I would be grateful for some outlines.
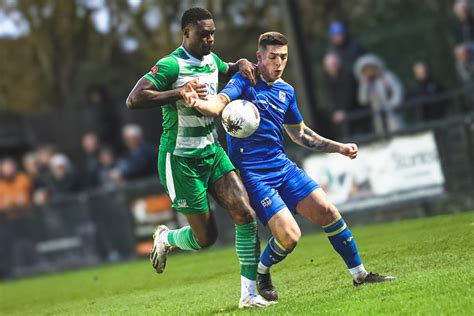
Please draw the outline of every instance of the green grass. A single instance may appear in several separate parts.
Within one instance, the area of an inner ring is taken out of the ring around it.
[[[229,314],[308,315],[378,315],[383,314],[406,315],[472,315],[474,311],[474,212],[460,214],[362,227],[353,229],[365,266],[372,271],[389,273],[398,277],[397,281],[353,288],[349,274],[323,234],[305,236],[292,254],[283,262],[273,269],[274,283],[279,287],[280,303],[263,310],[238,310],[239,286],[238,263],[233,248],[170,256],[165,274],[156,275],[147,260],[9,282],[0,283],[0,315],[70,314],[151,315]]]

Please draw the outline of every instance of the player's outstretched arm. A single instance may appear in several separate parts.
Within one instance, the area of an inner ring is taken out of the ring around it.
[[[186,84],[181,92],[181,95],[183,99],[189,106],[194,108],[205,116],[214,117],[219,116],[225,107],[228,103],[228,99],[224,95],[220,94],[207,98],[206,100],[200,99],[198,94],[192,86],[188,84]]]
[[[181,93],[184,87],[163,91],[158,91],[151,81],[145,78],[141,78],[134,87],[127,98],[126,104],[129,109],[141,109],[161,106],[178,100],[182,98]],[[196,79],[189,83],[197,93],[199,98],[205,98],[207,95],[207,89],[205,84],[200,84]]]
[[[293,141],[299,145],[312,150],[321,152],[332,153],[339,153],[348,157],[352,159],[356,158],[358,153],[358,148],[356,144],[350,143],[342,143],[331,140],[321,136],[312,130],[303,123],[299,124],[301,125],[295,126],[285,126],[285,130]]]

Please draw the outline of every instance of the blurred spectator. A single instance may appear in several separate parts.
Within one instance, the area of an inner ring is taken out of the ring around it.
[[[466,82],[471,81],[474,77],[474,58],[473,49],[470,45],[466,44],[461,44],[456,46],[454,51],[456,59],[456,69],[460,78],[462,82]]]
[[[40,182],[45,183],[48,178],[49,178],[50,172],[49,166],[51,158],[56,152],[57,151],[55,146],[50,144],[43,144],[45,145],[40,145],[37,149],[35,153],[36,158],[39,171],[39,175],[38,178]]]
[[[371,54],[367,54],[358,59],[355,66],[355,72],[359,82],[358,99],[361,105],[369,105],[372,111],[373,128],[375,133],[380,136],[385,135],[387,131],[392,132],[399,130],[404,127],[404,122],[401,115],[396,110],[401,104],[403,97],[403,88],[399,80],[391,71],[387,70],[382,60],[376,56]]]
[[[87,117],[86,120],[85,125],[91,127],[101,141],[112,146],[116,149],[119,149],[121,145],[119,131],[120,125],[119,112],[113,101],[109,96],[107,89],[103,86],[93,86],[88,89],[87,96],[88,105],[86,112]]]
[[[33,189],[37,189],[37,188],[42,186],[45,184],[42,184],[39,178],[40,178],[40,174],[39,165],[35,152],[28,152],[22,156],[22,164],[23,168],[32,181],[33,185]]]
[[[57,153],[51,158],[49,168],[50,166],[50,175],[46,182],[46,186],[48,193],[50,196],[50,200],[54,200],[62,196],[67,194],[72,193],[78,190],[78,184],[74,170],[67,156],[61,153]]]
[[[40,205],[47,203],[48,197],[48,192],[46,188],[48,182],[50,182],[51,174],[49,166],[51,159],[56,152],[56,146],[49,144],[44,144],[39,146],[35,152],[36,159],[38,168],[38,176],[35,182],[39,184],[39,188],[36,189],[34,193],[33,200],[35,204]]]
[[[324,58],[323,62],[325,71],[324,76],[324,85],[321,94],[325,96],[325,103],[329,108],[331,115],[332,126],[338,129],[335,133],[335,137],[339,139],[344,136],[364,133],[363,132],[367,123],[361,122],[360,119],[352,120],[347,121],[347,115],[352,111],[358,109],[357,96],[357,84],[352,73],[345,72],[342,66],[339,56],[334,53],[327,53]]]
[[[129,180],[147,176],[154,174],[156,170],[156,157],[155,152],[152,146],[144,141],[141,127],[134,124],[127,124],[122,130],[123,137],[128,153],[125,157],[122,157],[118,163],[117,167],[111,174],[113,181],[118,182],[121,180]]]
[[[331,23],[329,30],[330,44],[327,51],[329,53],[335,53],[339,56],[343,66],[344,70],[349,73],[352,73],[354,64],[357,59],[368,51],[358,43],[358,41],[351,37],[346,27],[343,23],[336,21]]]
[[[469,1],[465,0],[458,0],[454,2],[453,10],[458,22],[457,26],[456,24],[455,35],[454,33],[456,44],[465,43],[474,41],[474,19],[472,9]]]
[[[29,206],[31,204],[32,188],[32,180],[24,173],[19,171],[16,162],[10,158],[5,158],[0,163],[0,212],[6,212],[10,211],[13,216],[13,209]]]
[[[417,100],[422,103],[415,103],[414,105],[417,120],[424,121],[428,121],[443,118],[446,114],[446,100],[437,101],[430,99],[443,92],[444,90],[442,86],[438,82],[433,79],[428,65],[422,61],[418,61],[413,66],[413,73],[416,81],[416,85],[408,94],[408,100]],[[424,101],[423,99],[429,99]]]
[[[84,170],[83,174],[85,175],[84,180],[84,185],[88,188],[96,186],[98,183],[99,161],[98,157],[99,153],[99,139],[95,133],[90,132],[83,135],[81,141],[82,149],[85,156],[85,163]]]
[[[111,173],[116,167],[116,158],[112,149],[108,147],[104,147],[100,149],[98,158],[99,162],[98,182],[101,188],[112,188],[116,185],[111,181]]]

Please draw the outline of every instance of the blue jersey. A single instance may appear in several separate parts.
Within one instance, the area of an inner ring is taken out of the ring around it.
[[[283,144],[283,125],[298,125],[302,123],[303,119],[297,107],[295,92],[293,87],[281,79],[279,79],[273,83],[268,83],[259,78],[256,85],[252,86],[249,80],[236,73],[226,86],[220,93],[225,95],[232,101],[238,99],[243,99],[251,102],[257,106],[261,118],[259,127],[251,136],[241,139],[227,135],[227,143],[230,158],[242,174],[247,173],[258,174],[268,179],[272,177],[273,173],[281,173],[284,167],[289,161],[284,151]]]

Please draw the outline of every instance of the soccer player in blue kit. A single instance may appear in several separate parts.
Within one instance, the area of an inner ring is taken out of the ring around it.
[[[189,106],[193,107],[206,116],[218,116],[231,100],[244,99],[256,104],[261,117],[260,126],[251,136],[241,139],[227,135],[228,149],[230,158],[239,171],[253,207],[262,223],[268,225],[273,235],[261,255],[258,267],[257,286],[260,294],[268,300],[278,300],[277,289],[272,284],[270,273],[271,266],[283,260],[295,247],[301,236],[301,231],[292,214],[299,214],[322,227],[334,249],[342,257],[352,276],[354,285],[387,281],[395,279],[391,276],[385,276],[366,271],[358,252],[353,236],[337,209],[327,198],[321,187],[285,155],[283,144],[283,128],[295,143],[312,150],[329,153],[338,153],[353,159],[358,155],[357,144],[341,143],[322,137],[305,125],[297,106],[294,88],[281,79],[288,60],[288,41],[283,34],[276,32],[269,32],[261,35],[258,42],[257,65],[260,77],[255,86],[239,74],[234,75],[225,88],[217,95],[202,101],[190,85],[182,93],[183,98]]]

